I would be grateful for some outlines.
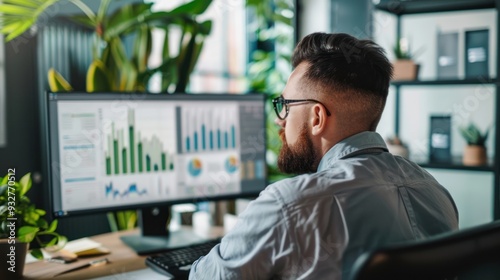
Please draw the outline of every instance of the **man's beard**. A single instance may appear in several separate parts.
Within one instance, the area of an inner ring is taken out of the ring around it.
[[[313,147],[312,141],[308,134],[306,125],[300,130],[300,132],[296,143],[292,146],[287,143],[285,136],[284,129],[280,129],[279,134],[282,141],[282,147],[278,156],[277,165],[281,172],[293,174],[302,174],[314,172],[316,171],[317,165],[316,153]]]

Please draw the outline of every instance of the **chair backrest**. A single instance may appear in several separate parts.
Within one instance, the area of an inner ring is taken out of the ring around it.
[[[439,235],[425,240],[382,248],[362,255],[355,261],[349,280],[396,279],[456,279],[460,280],[467,279],[500,279],[500,221],[495,221],[490,223],[475,227]]]

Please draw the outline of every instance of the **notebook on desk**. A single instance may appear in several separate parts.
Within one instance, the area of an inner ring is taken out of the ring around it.
[[[93,256],[102,255],[110,253],[110,250],[102,245],[102,244],[93,240],[89,238],[81,238],[68,242],[65,247],[61,251],[63,254],[66,253],[74,254],[79,257],[84,256]]]

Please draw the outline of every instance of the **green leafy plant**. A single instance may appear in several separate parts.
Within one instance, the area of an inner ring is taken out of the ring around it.
[[[476,125],[472,123],[471,122],[468,126],[464,127],[459,127],[460,132],[463,137],[466,141],[468,145],[486,146],[485,145],[485,143],[488,137],[488,136],[490,129],[487,129],[483,134]]]
[[[398,38],[395,45],[393,49],[396,59],[412,59],[413,57],[412,52],[411,54],[409,43],[407,39],[405,38]]]
[[[82,10],[83,14],[71,16],[70,20],[84,27],[94,30],[96,40],[93,49],[93,62],[89,65],[86,82],[86,91],[90,92],[99,91],[145,91],[149,81],[153,75],[157,73],[161,75],[161,92],[185,92],[191,74],[202,50],[204,38],[210,34],[212,25],[212,20],[198,21],[197,17],[205,12],[212,0],[194,0],[190,2],[184,3],[170,11],[156,11],[152,9],[154,3],[137,3],[124,5],[109,15],[108,10],[111,0],[102,0],[96,14],[82,0],[68,0]],[[11,40],[22,34],[33,25],[46,9],[61,0],[4,0],[0,6],[0,14],[1,33],[6,35],[6,41]],[[154,29],[161,30],[165,33],[161,52],[162,60],[159,66],[151,68],[147,63],[151,54],[152,46],[152,33]],[[72,91],[72,87],[55,69],[51,69],[48,74],[49,84],[52,91]],[[173,27],[180,30],[180,38],[177,44],[179,50],[171,50],[169,34]],[[133,37],[134,44],[132,53],[128,55],[123,41],[124,37]]]
[[[67,241],[67,238],[55,232],[58,223],[56,219],[50,223],[44,218],[46,211],[38,208],[32,203],[26,194],[30,189],[32,185],[31,174],[27,173],[18,181],[16,181],[15,170],[11,169],[9,173],[4,177],[0,179],[0,238],[16,238],[18,242],[30,243],[34,240],[40,247],[31,250],[31,254],[38,259],[44,258],[40,248],[44,248],[54,251],[63,248]]]
[[[134,229],[137,225],[137,220],[138,218],[137,211],[133,210],[124,210],[122,211],[108,212],[107,215],[108,220],[111,231],[115,232],[121,230]]]
[[[248,78],[250,91],[266,94],[270,98],[280,94],[284,88],[289,75],[291,71],[291,58],[294,46],[294,22],[295,10],[294,1],[288,0],[247,0],[246,4],[248,8],[252,9],[255,14],[255,22],[249,26],[251,32],[257,35],[257,48],[251,53],[251,60],[248,67]],[[268,118],[267,123],[268,172],[271,180],[277,180],[287,175],[281,173],[276,166],[277,156],[281,147],[281,142],[278,132],[279,128],[274,122],[275,116],[272,107],[271,102],[268,102],[266,110]]]

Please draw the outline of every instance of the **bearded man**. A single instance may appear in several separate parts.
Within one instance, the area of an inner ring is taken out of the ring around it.
[[[281,96],[272,100],[276,114],[283,146],[278,157],[278,167],[284,172],[291,173],[295,176],[271,184],[255,199],[239,217],[236,225],[209,254],[196,261],[191,268],[190,279],[341,279],[349,275],[352,264],[358,256],[377,247],[405,241],[422,239],[458,228],[458,213],[451,195],[431,175],[416,164],[404,158],[390,154],[381,136],[375,131],[385,105],[393,69],[382,48],[369,40],[359,40],[347,34],[313,33],[302,39],[294,51],[292,62],[294,69]]]

